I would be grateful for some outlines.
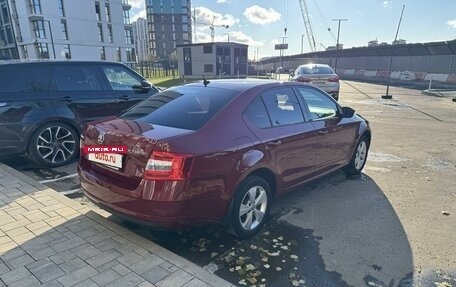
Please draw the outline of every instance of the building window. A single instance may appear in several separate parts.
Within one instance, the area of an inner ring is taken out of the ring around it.
[[[182,29],[183,27],[183,32],[188,32],[188,24],[187,24],[183,25]]]
[[[40,14],[42,13],[41,8],[40,0],[30,0],[30,6],[33,14]]]
[[[59,8],[58,6],[59,10],[59,14],[61,17],[65,17],[65,13],[64,9],[63,0],[59,0]]]
[[[95,9],[97,21],[101,21],[100,7],[100,3],[99,2],[95,2]]]
[[[213,64],[205,64],[204,67],[204,72],[207,73],[213,73]]]
[[[68,40],[69,39],[68,36],[67,25],[66,21],[62,20],[61,22],[61,26],[63,37],[64,40]]]
[[[133,33],[131,29],[125,29],[125,38],[126,44],[134,44],[134,42]]]
[[[100,59],[102,60],[106,60],[105,47],[100,47]]]
[[[183,15],[182,18],[182,22],[184,23],[188,23],[188,16],[187,15]]]
[[[105,10],[107,22],[111,22],[111,17],[109,4],[106,4],[105,6]]]
[[[14,43],[13,38],[13,34],[11,28],[11,26],[7,26],[6,29],[7,42],[8,44],[12,44]]]
[[[68,45],[64,45],[64,54],[66,59],[71,59],[71,55],[70,46]]]
[[[211,45],[204,45],[203,48],[203,53],[206,54],[212,54],[213,52],[213,46]]]
[[[126,48],[126,51],[127,61],[131,62],[135,61],[134,56],[134,50],[131,48]]]
[[[33,21],[33,26],[36,39],[37,38],[43,39],[46,38],[44,26],[44,21],[40,20],[38,21]]]
[[[49,54],[48,47],[47,43],[36,43],[37,53],[39,58],[43,59],[47,59],[49,58]]]
[[[25,45],[23,45],[21,46],[23,54],[25,59],[29,59],[27,46]]]
[[[9,15],[8,10],[5,2],[1,7],[3,19],[4,23],[9,23]],[[1,21],[1,16],[0,19],[0,25],[2,24]]]
[[[113,43],[113,37],[112,26],[108,26],[108,32],[109,42],[112,43]]]
[[[102,24],[98,24],[98,29],[99,41],[102,42],[104,41],[103,36],[103,31]]]
[[[116,49],[116,60],[118,61],[122,61],[121,54],[121,48],[119,47],[117,48]]]
[[[129,26],[130,22],[129,10],[123,10],[123,14],[124,24],[128,24]]]

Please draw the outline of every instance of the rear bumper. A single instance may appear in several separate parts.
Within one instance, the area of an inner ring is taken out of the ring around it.
[[[158,229],[180,229],[197,225],[201,225],[213,223],[219,223],[221,219],[211,212],[204,200],[198,197],[191,197],[186,200],[171,200],[168,198],[164,200],[146,199],[142,197],[142,192],[133,192],[129,194],[123,194],[114,190],[115,188],[106,187],[99,183],[95,177],[78,167],[81,183],[81,188],[84,194],[96,205],[109,212],[122,218]]]

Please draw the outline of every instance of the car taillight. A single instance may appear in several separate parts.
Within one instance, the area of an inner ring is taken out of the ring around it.
[[[187,178],[193,156],[188,154],[178,154],[167,152],[157,151],[153,151],[146,165],[145,173],[144,174],[144,178],[150,180],[167,180],[176,181],[183,180]]]
[[[312,79],[310,78],[302,77],[298,77],[297,80],[299,82],[308,82],[306,83],[311,82]]]
[[[339,81],[339,77],[337,75],[332,77],[331,77],[327,80],[330,82],[338,82]]]

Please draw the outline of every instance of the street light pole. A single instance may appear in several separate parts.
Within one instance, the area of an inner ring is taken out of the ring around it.
[[[303,38],[305,35],[306,34],[302,34],[301,37],[301,54],[303,54]]]
[[[337,68],[339,52],[338,53],[339,47],[339,43],[340,29],[341,21],[346,21],[349,19],[331,19],[334,21],[338,21],[338,32],[337,37],[336,50],[336,54],[335,69],[334,67],[335,73],[337,73]]]
[[[50,34],[52,47],[54,59],[56,59],[56,56],[54,42],[53,37],[52,30],[50,22],[50,20],[45,20],[43,21],[48,23],[48,26]]]

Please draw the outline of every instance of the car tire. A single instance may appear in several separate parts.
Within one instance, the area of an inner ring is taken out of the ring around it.
[[[244,180],[238,188],[233,200],[232,221],[232,227],[237,237],[241,238],[241,239],[250,237],[259,232],[266,221],[269,214],[271,199],[271,192],[269,184],[263,178],[256,176],[250,176]]]
[[[73,127],[65,123],[57,122],[50,122],[38,127],[29,140],[28,149],[28,153],[31,159],[41,166],[54,167],[62,166],[69,163],[77,157],[79,153],[79,135]]]
[[[370,144],[367,136],[363,135],[358,141],[356,146],[349,164],[343,168],[343,172],[344,171],[346,175],[359,175],[364,167],[367,160],[368,153],[369,147]]]

